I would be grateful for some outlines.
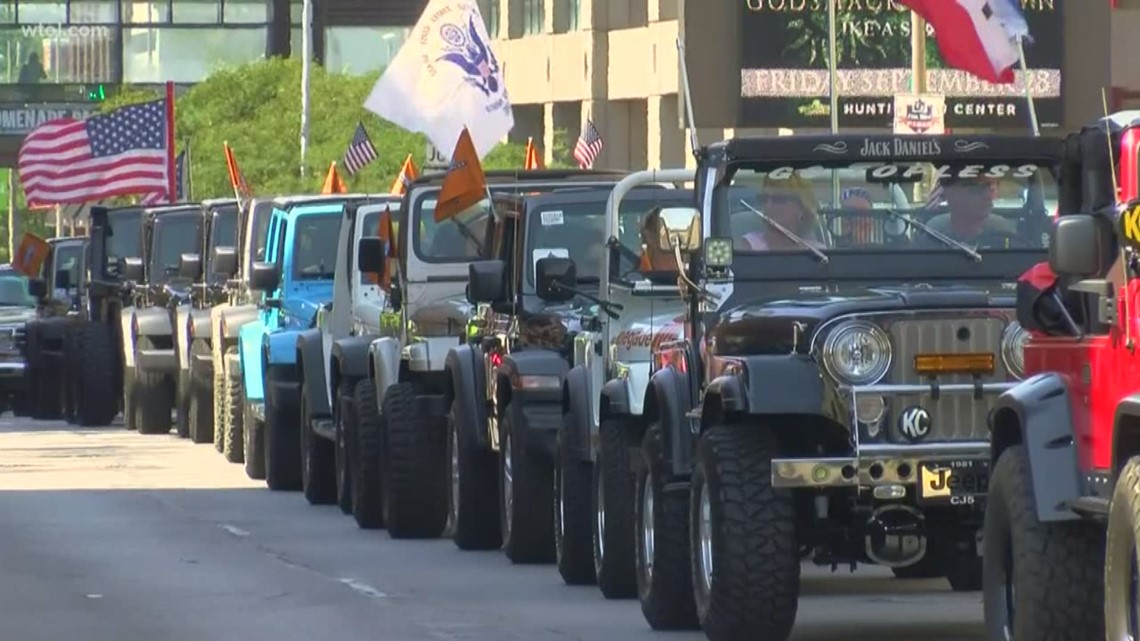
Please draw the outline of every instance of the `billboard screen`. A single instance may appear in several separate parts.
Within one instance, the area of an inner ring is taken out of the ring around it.
[[[738,0],[741,13],[741,98],[738,127],[830,128],[828,59],[829,45],[827,0]],[[838,0],[837,39],[840,127],[891,127],[893,115],[893,95],[911,91],[911,19],[909,10],[896,0]],[[927,24],[928,93],[946,96],[946,128],[1029,128],[1029,116],[1021,72],[1012,85],[993,85],[961,71],[946,68],[938,53],[935,33]],[[1027,74],[1042,128],[1060,126],[1062,114],[1061,94],[1063,47],[1062,0],[1021,0],[1034,43],[1026,43]]]

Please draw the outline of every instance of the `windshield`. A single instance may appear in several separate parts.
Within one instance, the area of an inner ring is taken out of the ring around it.
[[[537,261],[546,257],[567,257],[574,260],[578,279],[585,282],[598,282],[601,276],[602,260],[606,247],[607,234],[605,226],[606,201],[587,203],[571,203],[544,206],[532,209],[527,227],[529,236],[526,245],[526,254],[530,259],[526,272],[528,284],[533,287]],[[647,198],[630,194],[622,200],[618,218],[619,242],[627,251],[620,251],[620,275],[637,268],[637,258],[641,251],[641,233],[642,221],[650,210],[660,207],[692,205],[693,195],[691,190],[661,190],[659,197]]]
[[[268,241],[268,228],[274,206],[272,202],[264,202],[257,204],[252,213],[252,227],[254,231],[254,242],[249,244],[252,249],[253,255],[254,262],[262,262],[266,260],[265,253]]]
[[[714,192],[714,234],[730,234],[737,252],[886,251],[910,250],[982,253],[1046,248],[1057,199],[1055,169],[1016,159],[954,165],[917,162],[857,163],[825,167],[803,163],[752,163],[730,167]]]
[[[0,306],[5,307],[11,307],[15,306],[24,307],[34,307],[35,301],[28,293],[28,282],[26,277],[20,276],[0,276]]]
[[[141,240],[140,236],[141,218],[141,210],[129,210],[109,214],[108,218],[109,236],[107,240],[107,252],[109,261],[130,257],[141,257]]]
[[[415,218],[420,221],[419,234],[413,234],[416,238],[417,252],[426,260],[440,262],[464,262],[480,258],[482,253],[481,243],[485,235],[485,228],[488,218],[489,201],[485,199],[451,218],[438,223],[434,219],[436,198],[423,198],[417,204]]]
[[[338,212],[302,215],[296,219],[294,232],[293,277],[300,280],[329,279],[333,278],[342,215]]]
[[[81,279],[81,268],[84,251],[84,245],[77,243],[61,243],[56,245],[55,249],[56,273],[51,277],[55,287],[54,297],[59,298],[64,298],[68,296],[70,291],[75,291]],[[60,273],[67,273],[68,285],[67,289],[60,287]]]
[[[180,258],[183,253],[198,253],[200,215],[195,212],[190,214],[167,214],[158,216],[154,227],[156,252],[151,258],[150,279],[155,282],[177,276]]]
[[[237,210],[233,208],[227,208],[218,210],[213,222],[211,230],[213,247],[235,247],[236,239]]]

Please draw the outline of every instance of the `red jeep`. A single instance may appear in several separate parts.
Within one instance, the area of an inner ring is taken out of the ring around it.
[[[1019,286],[1018,316],[1032,336],[1023,351],[1027,380],[1003,394],[990,416],[992,473],[983,534],[985,616],[989,639],[1015,641],[1081,641],[1138,638],[1137,536],[1140,531],[1140,353],[1140,253],[1140,112],[1127,112],[1108,117],[1068,137],[1060,179],[1059,215],[1051,237],[1048,266],[1034,267]]]

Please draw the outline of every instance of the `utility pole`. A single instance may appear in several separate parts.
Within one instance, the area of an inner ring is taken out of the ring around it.
[[[306,162],[309,138],[310,104],[310,73],[312,58],[312,31],[313,11],[312,0],[304,0],[302,14],[302,68],[300,147],[300,174],[303,179],[306,175]]]
[[[912,77],[912,94],[925,94],[927,90],[926,45],[926,21],[916,13],[911,11],[911,51],[912,61],[911,65]]]

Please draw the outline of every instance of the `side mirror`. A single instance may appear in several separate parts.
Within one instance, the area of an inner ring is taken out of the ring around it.
[[[565,258],[541,258],[536,265],[536,292],[539,298],[547,302],[565,302],[570,300],[576,295],[574,290],[577,284],[576,266],[573,260]]]
[[[56,271],[54,277],[55,288],[58,289],[68,290],[73,286],[70,280],[71,275],[70,270],[62,269]]]
[[[144,280],[144,266],[142,258],[134,257],[128,257],[123,260],[123,271],[122,275],[123,279],[129,281],[140,282]]]
[[[672,252],[675,245],[684,253],[694,251],[700,247],[702,230],[701,225],[701,215],[695,208],[685,207],[660,208],[656,218],[653,233],[656,239],[660,250]]]
[[[358,241],[357,266],[360,272],[380,276],[384,275],[386,264],[386,254],[383,240],[378,237],[363,237]]]
[[[1049,249],[1049,264],[1055,273],[1069,276],[1086,277],[1099,273],[1110,250],[1108,244],[1111,240],[1107,231],[1108,220],[1093,215],[1079,214],[1058,217],[1052,233]]]
[[[178,273],[179,277],[193,280],[197,280],[202,274],[201,255],[194,253],[185,253],[180,255],[179,262]]]
[[[474,303],[495,303],[504,302],[507,297],[505,278],[505,263],[500,260],[477,261],[469,264],[469,277],[467,289],[467,294],[470,301]]]
[[[33,278],[28,281],[28,291],[31,296],[38,299],[42,299],[46,297],[48,292],[47,284],[43,279]]]
[[[237,256],[237,251],[235,247],[216,247],[213,252],[213,261],[212,270],[213,274],[226,278],[230,278],[236,274],[238,265]]]
[[[255,291],[270,292],[278,288],[279,280],[276,265],[271,263],[257,262],[252,265],[252,272],[250,276],[250,288]]]

